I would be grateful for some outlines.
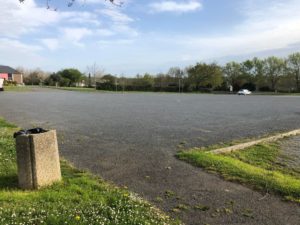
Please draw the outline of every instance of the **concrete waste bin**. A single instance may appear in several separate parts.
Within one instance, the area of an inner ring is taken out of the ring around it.
[[[19,187],[22,189],[36,189],[53,184],[53,183],[61,180],[61,173],[57,140],[56,131],[54,130],[50,130],[48,131],[41,128],[37,128],[29,130],[22,130],[13,134],[16,139],[17,162],[18,170],[18,177]]]

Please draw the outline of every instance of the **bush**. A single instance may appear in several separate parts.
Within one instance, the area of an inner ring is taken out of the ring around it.
[[[16,81],[12,81],[4,80],[4,86],[16,86],[17,84],[17,82]]]
[[[261,88],[260,86],[259,91],[265,92],[269,92],[273,91],[269,88],[271,87],[265,86],[262,87]]]

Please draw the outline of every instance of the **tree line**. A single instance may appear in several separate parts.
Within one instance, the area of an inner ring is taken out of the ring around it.
[[[178,67],[171,67],[167,73],[160,73],[154,75],[147,73],[133,77],[128,77],[106,74],[96,69],[95,64],[89,73],[84,74],[76,69],[64,69],[51,74],[38,70],[23,72],[25,75],[24,82],[28,85],[35,85],[42,84],[50,86],[59,86],[63,87],[78,86],[83,86],[96,88],[100,90],[123,91],[158,91],[181,92],[200,92],[223,91],[237,91],[240,89],[247,89],[251,91],[263,91],[300,92],[300,53],[294,53],[285,58],[272,56],[264,59],[260,59],[256,57],[242,62],[229,62],[222,66],[214,62],[210,63],[200,62],[182,69]]]

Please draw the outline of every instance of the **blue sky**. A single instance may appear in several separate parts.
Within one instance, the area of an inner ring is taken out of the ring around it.
[[[6,0],[1,3],[0,26],[2,31],[0,35],[0,64],[30,68],[39,68],[49,71],[56,71],[63,68],[74,67],[85,72],[88,65],[96,64],[108,73],[130,76],[147,72],[153,73],[166,72],[170,66],[184,67],[202,61],[208,62],[215,61],[221,64],[233,60],[239,61],[256,56],[263,57],[271,55],[284,56],[300,50],[300,0],[170,0],[166,1],[156,0],[125,0],[122,7],[113,6],[109,2],[102,0],[77,0],[73,7],[66,7],[67,1],[59,0],[51,0],[51,7],[59,9],[57,11],[47,10],[45,4],[45,0],[26,0],[24,4],[19,4],[17,0]]]

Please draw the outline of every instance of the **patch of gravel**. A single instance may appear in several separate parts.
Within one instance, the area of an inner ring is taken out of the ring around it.
[[[283,163],[288,167],[295,170],[300,171],[300,135],[296,136],[294,136],[283,140],[282,142],[281,140],[280,146],[282,151],[283,157],[281,157],[281,163]]]

